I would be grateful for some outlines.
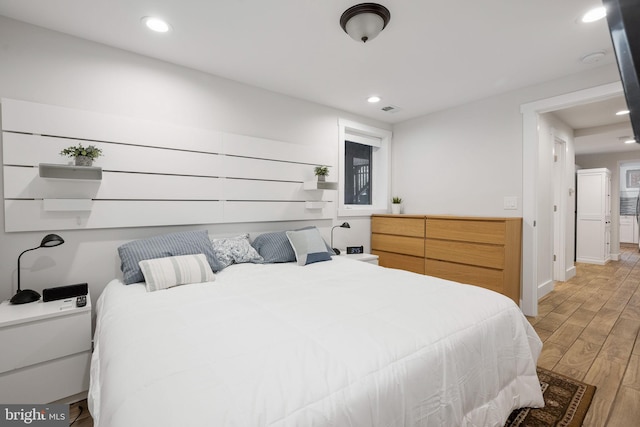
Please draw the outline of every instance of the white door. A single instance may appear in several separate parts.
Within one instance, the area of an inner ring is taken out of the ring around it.
[[[565,181],[565,156],[566,146],[564,142],[556,138],[554,144],[554,156],[553,171],[554,175],[553,184],[554,188],[553,215],[553,274],[553,280],[560,281],[565,281],[565,262],[564,258],[565,250],[565,208],[563,200],[564,189],[566,188]]]

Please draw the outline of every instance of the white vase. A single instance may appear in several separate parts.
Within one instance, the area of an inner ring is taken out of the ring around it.
[[[391,208],[391,212],[396,215],[401,213],[401,204],[393,203],[392,202]]]

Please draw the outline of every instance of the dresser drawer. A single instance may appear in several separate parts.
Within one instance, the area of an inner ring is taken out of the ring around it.
[[[505,244],[506,227],[504,221],[492,221],[474,220],[427,218],[426,223],[426,237],[436,239],[450,240],[481,243],[500,244]]]
[[[382,250],[386,252],[390,252],[420,257],[424,257],[424,239],[420,238],[391,235],[373,233],[371,239],[371,246],[373,250]]]
[[[503,269],[505,264],[505,259],[504,246],[499,246],[483,244],[431,239],[425,239],[425,257],[444,261],[448,261],[463,264],[467,264],[498,269]]]
[[[424,238],[425,234],[425,221],[424,217],[417,218],[415,217],[409,217],[405,218],[401,217],[378,217],[374,216],[372,219],[372,233],[396,235],[413,237]]]
[[[23,323],[4,327],[0,329],[0,343],[11,343],[11,345],[5,345],[0,353],[0,373],[6,372],[46,361],[89,350],[91,346],[91,319],[89,310],[80,313]]]
[[[425,266],[423,258],[380,251],[376,251],[372,251],[373,255],[378,255],[378,265],[384,267],[400,269],[417,273],[424,274],[424,270]]]
[[[504,295],[510,298],[517,304],[519,304],[520,294],[520,287],[519,282],[507,283],[502,270],[497,270],[481,267],[459,264],[427,259],[425,262],[425,274],[445,279],[467,284],[471,284],[495,291]]]

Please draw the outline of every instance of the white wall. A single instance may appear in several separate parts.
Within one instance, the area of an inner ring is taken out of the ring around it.
[[[580,155],[576,155],[576,163],[580,169],[603,168],[608,168],[611,172],[611,248],[610,246],[612,256],[619,256],[620,252],[619,222],[620,208],[619,200],[620,178],[620,163],[636,161],[640,162],[640,155],[636,152],[618,152],[615,153]]]
[[[520,111],[521,105],[589,88],[619,81],[617,66],[613,64],[542,84],[510,92],[418,118],[394,126],[394,142],[392,150],[392,193],[403,198],[406,213],[474,215],[506,217],[523,216],[523,162],[537,163],[537,159],[523,158],[523,120]],[[537,265],[531,265],[532,260],[524,257],[523,264],[529,271],[539,269],[550,271],[552,261],[548,258],[539,260]],[[505,196],[517,196],[519,207],[515,210],[504,210],[503,205]],[[552,236],[552,229],[545,223],[537,226],[537,236]],[[524,224],[525,233],[532,234],[532,224]],[[536,289],[546,278],[536,278]],[[545,207],[535,206],[539,210]]]
[[[327,107],[299,100],[178,66],[0,17],[0,97],[37,102],[235,133],[325,148],[338,155],[338,118],[344,118],[386,129],[390,126]],[[257,233],[263,231],[310,225],[305,223],[261,223],[257,224],[142,228],[59,232],[67,242],[63,246],[27,253],[22,260],[22,287],[40,290],[46,287],[84,282],[88,282],[94,299],[109,280],[119,274],[119,262],[116,247],[129,240],[179,230],[208,228],[211,234],[229,235],[247,231]],[[9,298],[16,289],[16,256],[23,250],[37,246],[45,232],[4,233],[0,234],[0,279],[0,299]],[[335,232],[336,246],[363,244],[368,248],[370,239],[370,220],[339,218],[349,221],[352,227],[348,232]],[[331,225],[338,221],[322,221],[318,224],[328,240]],[[4,213],[0,213],[0,220],[4,225]]]

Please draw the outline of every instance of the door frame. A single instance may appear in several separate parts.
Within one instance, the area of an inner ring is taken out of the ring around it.
[[[615,82],[528,103],[522,104],[520,109],[523,119],[523,221],[522,301],[520,305],[524,313],[529,316],[538,316],[538,276],[537,271],[538,261],[538,233],[551,233],[551,230],[542,230],[536,227],[539,210],[537,193],[540,189],[539,180],[539,158],[541,154],[539,150],[538,119],[540,114],[590,102],[607,99],[621,94],[623,90],[621,82]]]
[[[568,187],[566,185],[566,158],[567,142],[555,135],[555,128],[554,131],[554,168],[553,187],[554,197],[553,199],[555,208],[553,214],[553,220],[554,248],[553,281],[566,281],[566,237],[567,203],[565,191]]]

